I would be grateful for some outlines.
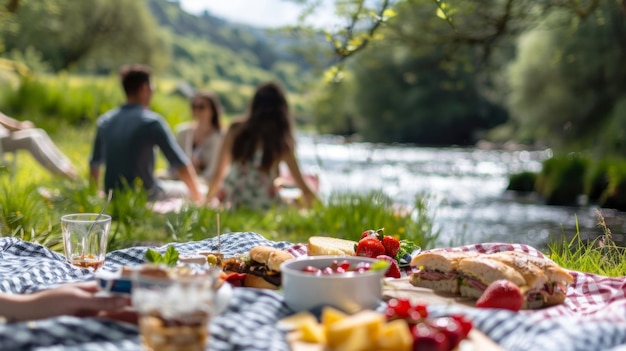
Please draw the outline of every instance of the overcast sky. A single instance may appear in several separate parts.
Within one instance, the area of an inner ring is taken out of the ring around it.
[[[291,2],[280,0],[180,0],[182,8],[191,13],[200,13],[206,9],[214,15],[234,22],[238,22],[263,27],[275,27],[288,24],[296,24],[301,8]],[[332,11],[321,11],[326,13],[317,13],[315,23],[330,23]]]

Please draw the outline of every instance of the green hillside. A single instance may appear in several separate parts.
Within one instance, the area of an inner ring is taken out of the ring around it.
[[[244,111],[255,85],[263,81],[279,80],[292,95],[298,94],[307,85],[309,68],[303,58],[291,53],[289,46],[308,45],[278,32],[271,34],[262,29],[229,22],[207,13],[196,15],[184,12],[177,1],[157,0],[86,0],[82,1],[54,0],[43,2],[32,0],[21,0],[18,10],[0,24],[0,56],[26,64],[37,76],[62,73],[84,76],[107,76],[115,73],[120,64],[134,62],[146,63],[154,67],[159,80],[184,81],[196,88],[213,89],[221,96],[227,114],[238,114]],[[303,110],[295,97],[297,110]]]
[[[185,12],[177,1],[157,0],[148,0],[149,9],[157,21],[163,36],[167,38],[171,52],[171,61],[167,71],[169,75],[186,80],[196,87],[209,87],[218,92],[227,111],[239,112],[243,110],[251,92],[248,88],[237,89],[238,86],[251,87],[268,80],[278,80],[292,93],[301,92],[307,84],[310,69],[304,58],[293,53],[288,47],[308,45],[274,30],[271,34],[266,30],[241,24],[232,23],[212,15],[206,11],[199,16]],[[301,112],[304,108],[296,96],[293,100],[297,112]],[[236,89],[236,91],[220,89],[225,84]]]

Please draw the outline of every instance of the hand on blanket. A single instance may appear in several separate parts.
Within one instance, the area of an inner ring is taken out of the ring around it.
[[[0,295],[0,316],[4,316],[10,320],[30,320],[39,319],[63,315],[86,316],[98,316],[104,313],[122,310],[126,306],[130,305],[130,299],[123,297],[106,297],[94,296],[98,289],[96,282],[85,282],[87,283],[69,284],[63,285],[52,289],[43,291],[28,295]]]

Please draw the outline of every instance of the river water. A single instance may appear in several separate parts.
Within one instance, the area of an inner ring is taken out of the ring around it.
[[[596,206],[567,207],[545,206],[540,198],[520,197],[505,191],[508,184],[508,175],[525,170],[536,171],[541,170],[541,161],[551,156],[551,150],[527,151],[482,150],[473,148],[430,148],[401,145],[386,145],[366,143],[347,143],[341,138],[320,136],[298,135],[298,158],[305,173],[317,173],[320,178],[320,193],[323,198],[334,192],[348,191],[365,192],[373,190],[380,190],[402,205],[412,205],[417,194],[429,195],[429,211],[440,234],[439,245],[457,245],[484,242],[508,242],[523,243],[544,249],[551,238],[557,238],[565,234],[569,237],[576,232],[576,220],[583,238],[594,238],[603,232],[597,227]],[[623,213],[609,210],[602,210],[611,230],[619,241],[625,231],[626,220]]]

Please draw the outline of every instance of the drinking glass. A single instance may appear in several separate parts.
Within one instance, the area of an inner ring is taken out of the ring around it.
[[[133,307],[139,312],[139,326],[143,349],[149,351],[179,350],[184,351],[205,351],[209,332],[208,325],[216,292],[215,287],[218,275],[212,271],[206,274],[187,276],[154,277],[142,275],[141,271],[135,271],[133,275],[132,300]]]
[[[93,213],[83,213],[81,214],[69,214],[61,217],[61,222],[65,254],[69,263],[75,266],[83,268],[90,268],[97,270],[103,266],[106,253],[107,243],[111,222],[111,218],[109,215]]]

